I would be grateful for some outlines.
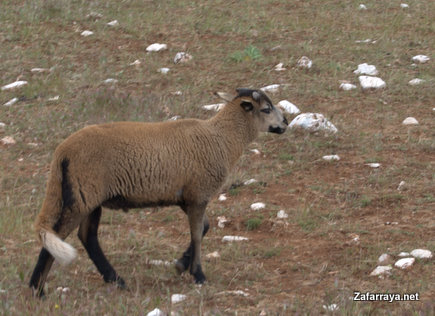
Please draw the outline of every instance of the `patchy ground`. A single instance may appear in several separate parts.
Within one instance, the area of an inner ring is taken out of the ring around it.
[[[411,267],[403,270],[393,267],[399,253],[421,248],[434,252],[435,169],[434,52],[434,1],[421,1],[403,9],[397,1],[366,2],[366,10],[359,9],[359,1],[256,1],[245,3],[217,1],[212,3],[120,1],[61,1],[2,1],[0,16],[1,87],[19,80],[29,82],[20,88],[0,92],[0,139],[11,136],[15,144],[0,144],[0,310],[4,315],[91,314],[146,314],[156,308],[177,315],[255,315],[332,314],[355,315],[378,314],[431,315],[435,312],[434,259],[417,259]],[[31,227],[41,206],[52,153],[58,144],[71,133],[89,124],[120,120],[161,121],[175,116],[205,118],[214,114],[202,109],[202,105],[217,103],[213,91],[230,91],[237,87],[261,87],[280,83],[278,90],[269,94],[273,101],[289,100],[303,112],[321,113],[337,127],[338,133],[331,135],[289,131],[282,135],[263,135],[248,148],[220,193],[225,193],[227,201],[212,200],[207,211],[213,224],[203,243],[203,263],[208,283],[198,288],[189,275],[178,276],[171,265],[156,265],[152,260],[171,261],[181,255],[189,240],[187,220],[179,208],[141,209],[128,212],[104,211],[100,231],[102,246],[113,265],[128,284],[128,290],[122,291],[104,283],[74,234],[68,239],[79,251],[79,258],[67,268],[55,263],[48,278],[46,301],[33,299],[27,285],[40,249]],[[377,293],[419,293],[419,301],[393,302],[359,302],[352,300],[354,291]],[[377,90],[363,90],[354,71],[363,63],[375,66],[387,87]],[[369,275],[378,265],[379,255],[391,254],[392,275],[381,278]],[[146,48],[152,43],[165,43],[168,49],[147,54]],[[244,236],[250,240],[230,243],[221,242],[224,235]],[[173,64],[177,52],[187,52],[193,59]],[[312,68],[300,68],[297,63],[304,55],[312,60]],[[185,294],[187,299],[178,303],[171,303],[171,294]],[[338,87],[344,81],[357,85],[356,89],[344,91]],[[249,206],[256,202],[265,202],[265,208],[254,212]],[[418,120],[418,125],[402,125],[403,120],[411,116]],[[322,155],[340,155],[340,161],[323,161]],[[412,56],[427,55],[429,60],[423,63],[413,61]],[[223,229],[218,227],[218,216],[225,216],[228,220]],[[416,86],[407,83],[416,77],[425,80]],[[252,177],[259,181],[249,185],[239,185]],[[289,216],[283,220],[276,217],[281,209]],[[220,258],[206,259],[206,255],[216,251]],[[285,70],[275,71],[277,63],[282,63]],[[159,68],[170,68],[167,74],[159,73]],[[86,29],[94,33],[86,37],[81,35]],[[369,167],[368,163],[380,163],[378,168]],[[118,80],[111,83],[103,82],[109,78]],[[106,25],[116,19],[119,25]]]

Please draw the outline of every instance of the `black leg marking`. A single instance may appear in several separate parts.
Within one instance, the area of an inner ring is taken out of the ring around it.
[[[54,259],[48,251],[44,248],[42,248],[36,265],[33,272],[30,280],[29,287],[35,291],[34,294],[39,297],[43,297],[44,293],[43,286],[45,282],[45,279],[52,264]]]
[[[79,238],[84,246],[89,256],[94,263],[100,273],[103,277],[104,281],[110,283],[116,283],[118,287],[123,289],[127,287],[123,279],[118,275],[105,256],[99,244],[97,235],[99,223],[101,216],[102,211],[101,207],[97,207],[81,224],[78,234]]]

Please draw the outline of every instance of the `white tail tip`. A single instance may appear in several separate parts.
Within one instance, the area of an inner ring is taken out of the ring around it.
[[[62,265],[67,265],[71,263],[76,257],[77,253],[76,249],[67,243],[62,240],[57,236],[55,234],[48,231],[42,231],[40,233],[44,249],[45,247],[55,259],[57,261]]]

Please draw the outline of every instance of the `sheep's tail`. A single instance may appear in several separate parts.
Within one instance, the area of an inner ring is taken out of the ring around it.
[[[55,225],[60,226],[59,220],[61,219],[62,211],[73,203],[73,199],[70,184],[67,177],[67,173],[69,161],[66,159],[58,159],[54,158],[51,165],[50,176],[47,186],[45,199],[41,210],[35,222],[35,229],[43,247],[62,265],[66,265],[72,262],[77,255],[76,249],[61,239],[55,232]],[[57,231],[61,227],[56,227]]]

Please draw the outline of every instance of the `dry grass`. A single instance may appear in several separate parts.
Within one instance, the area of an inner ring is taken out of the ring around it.
[[[264,310],[267,315],[308,314],[329,314],[357,315],[380,314],[430,315],[434,313],[434,262],[420,260],[408,271],[394,270],[392,277],[382,280],[368,276],[381,253],[395,254],[417,248],[434,249],[435,170],[434,166],[435,136],[433,87],[435,76],[434,59],[435,3],[429,0],[409,3],[410,9],[401,9],[398,1],[379,1],[367,3],[368,11],[358,11],[359,1],[291,1],[209,2],[173,1],[8,1],[2,1],[0,12],[0,82],[1,86],[20,78],[30,82],[24,89],[0,93],[0,105],[17,96],[21,100],[11,107],[0,107],[0,120],[6,124],[0,136],[12,135],[18,144],[0,148],[0,312],[5,315],[90,314],[145,314],[156,307],[183,315],[257,315]],[[190,239],[186,219],[177,208],[133,210],[128,214],[104,211],[100,236],[110,261],[130,286],[126,292],[105,284],[75,237],[68,240],[80,250],[79,259],[67,268],[54,264],[47,283],[47,298],[43,301],[32,299],[27,284],[39,251],[31,225],[42,203],[51,155],[56,146],[71,133],[88,124],[122,120],[159,121],[174,116],[207,118],[210,114],[200,110],[200,105],[217,102],[211,92],[244,86],[259,87],[274,83],[289,84],[271,97],[275,101],[288,98],[305,112],[316,111],[324,114],[340,129],[336,137],[297,134],[290,131],[282,136],[264,135],[249,148],[258,148],[263,154],[258,156],[247,151],[231,177],[225,202],[212,201],[207,209],[213,225],[203,244],[203,254],[218,251],[222,258],[203,261],[209,284],[196,288],[190,276],[178,277],[172,267],[160,267],[147,264],[148,259],[172,260],[180,255]],[[358,81],[352,71],[362,62],[376,65],[387,84],[385,91],[338,91],[339,80]],[[395,293],[420,292],[420,302],[354,302],[349,299],[354,290]],[[242,235],[251,238],[247,243],[223,244],[220,239],[225,235]],[[194,56],[190,63],[174,65],[172,61],[177,51],[186,51]],[[154,41],[169,44],[166,52],[147,54],[145,48]],[[315,61],[310,71],[295,68],[296,62],[304,54]],[[424,53],[432,58],[428,64],[411,66],[411,56]],[[229,190],[231,182],[259,179],[263,183]],[[400,124],[408,116],[415,116],[421,125],[406,128]],[[188,300],[171,306],[172,293],[186,293]],[[340,162],[328,163],[319,159],[325,154],[340,154]],[[224,215],[231,221],[223,230],[217,227],[216,216]],[[266,209],[253,212],[248,205],[260,201],[267,203]],[[290,218],[277,224],[276,212],[285,209]],[[412,87],[407,82],[416,77],[427,80],[422,86]],[[285,73],[272,71],[277,62],[283,62],[288,69]],[[230,290],[242,290],[250,294],[246,297],[224,294]],[[321,306],[338,303],[339,311],[327,312]],[[50,72],[39,74],[29,72],[34,67],[51,68]],[[364,165],[369,162],[381,162],[381,169],[372,169]],[[376,39],[376,44],[355,44],[355,40]],[[407,183],[407,191],[396,191],[401,180]],[[55,291],[58,286],[71,288],[65,295]],[[161,67],[172,68],[166,76],[156,72]],[[92,12],[102,13],[100,20],[85,16]],[[84,38],[79,32],[92,29],[94,35]],[[116,18],[120,26],[110,28],[106,23]],[[101,83],[109,77],[119,82],[112,85]],[[361,236],[358,244],[351,242],[353,234]],[[56,95],[61,97],[56,103],[47,100]],[[139,66],[130,66],[137,58],[142,62]]]

